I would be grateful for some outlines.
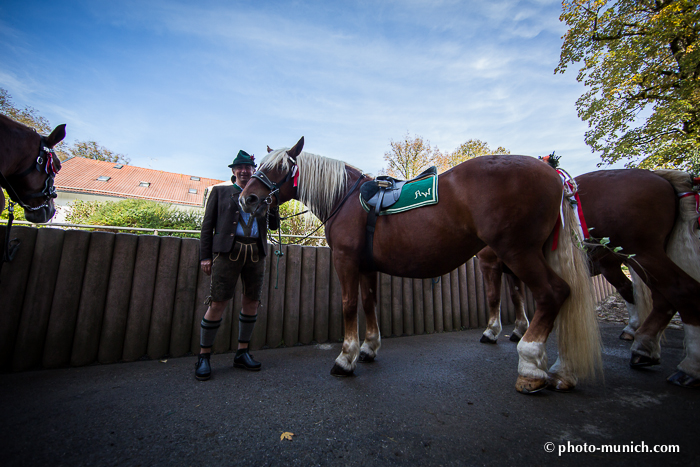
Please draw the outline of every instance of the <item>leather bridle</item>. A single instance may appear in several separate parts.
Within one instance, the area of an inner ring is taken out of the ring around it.
[[[42,135],[39,154],[35,162],[22,172],[13,175],[5,176],[0,172],[0,186],[6,189],[12,201],[19,205],[24,209],[30,211],[35,211],[49,206],[51,200],[57,197],[54,185],[54,179],[59,170],[55,166],[53,160],[56,156],[54,151],[45,144],[45,139]],[[46,199],[43,204],[35,207],[29,206],[18,194],[13,185],[23,178],[31,174],[35,170],[41,172],[48,174],[41,191],[26,196],[25,199],[29,200],[42,197]]]
[[[269,206],[272,202],[272,196],[276,197],[279,205],[279,197],[278,195],[280,188],[292,178],[298,170],[298,166],[294,163],[286,175],[280,182],[276,183],[270,180],[266,174],[261,170],[257,170],[251,177],[260,181],[270,192],[263,202]]]
[[[24,209],[28,211],[37,211],[49,207],[52,200],[57,197],[56,191],[54,185],[54,178],[60,169],[55,167],[54,162],[55,153],[51,148],[46,145],[45,137],[41,136],[39,154],[35,162],[26,169],[19,173],[5,177],[0,171],[0,186],[5,188],[10,198],[8,201],[8,212],[9,212],[2,254],[0,261],[0,269],[4,262],[10,262],[14,258],[20,243],[19,239],[14,239],[10,240],[10,234],[12,225],[14,218],[14,205],[18,204]],[[35,207],[29,206],[19,195],[12,184],[31,174],[34,170],[46,172],[47,176],[41,191],[26,196],[25,199],[29,200],[37,198],[45,198],[44,202],[40,205]]]

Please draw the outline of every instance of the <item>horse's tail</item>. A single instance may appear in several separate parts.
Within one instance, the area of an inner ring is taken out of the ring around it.
[[[562,365],[575,376],[582,379],[595,378],[598,373],[602,376],[602,346],[591,283],[587,256],[582,247],[581,231],[575,209],[571,207],[565,196],[562,208],[563,218],[557,248],[552,252],[550,247],[545,247],[546,258],[549,265],[570,287],[570,295],[562,306],[555,322],[560,360]]]
[[[698,236],[698,218],[697,191],[693,191],[693,180],[690,174],[677,170],[660,169],[653,171],[668,181],[673,187],[677,195],[680,196],[676,221],[669,239],[666,251],[669,258],[695,280],[700,282],[700,240]]]

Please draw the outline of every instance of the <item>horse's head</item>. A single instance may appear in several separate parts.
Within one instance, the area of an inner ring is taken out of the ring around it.
[[[271,150],[268,145],[268,155],[263,159],[259,168],[254,174],[239,197],[239,203],[243,212],[253,213],[257,216],[264,215],[268,207],[276,207],[291,199],[296,198],[297,189],[294,183],[295,176],[298,171],[296,159],[302,151],[305,138],[301,138],[292,149]]]
[[[0,143],[9,150],[4,154],[5,162],[3,166],[3,186],[12,200],[24,208],[25,217],[29,222],[44,223],[51,219],[55,213],[54,199],[56,195],[54,185],[54,178],[60,169],[61,165],[59,160],[52,148],[65,138],[65,124],[57,126],[48,137],[41,136],[33,130],[8,119],[0,120]]]

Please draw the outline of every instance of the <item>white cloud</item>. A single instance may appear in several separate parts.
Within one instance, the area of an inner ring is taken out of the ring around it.
[[[0,62],[12,64],[0,71],[0,84],[44,113],[69,124],[69,139],[95,140],[113,150],[130,156],[133,164],[145,166],[156,158],[161,169],[227,179],[227,159],[240,148],[259,153],[268,144],[274,147],[290,146],[304,134],[309,151],[345,160],[374,173],[381,167],[389,142],[409,132],[420,135],[447,152],[471,137],[536,155],[558,148],[587,156],[582,140],[585,127],[575,115],[574,102],[580,91],[573,74],[554,76],[562,31],[558,3],[546,1],[475,2],[417,1],[332,3],[154,2],[85,3],[87,10],[76,7],[63,20],[67,27],[51,34],[18,25],[8,26],[28,53],[26,57],[12,49],[0,50]],[[36,73],[34,64],[48,58],[45,42],[63,46],[61,60],[54,61],[50,76]]]

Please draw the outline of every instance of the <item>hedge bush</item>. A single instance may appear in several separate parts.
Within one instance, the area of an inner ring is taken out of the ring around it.
[[[194,230],[201,230],[203,213],[186,210],[180,210],[172,206],[148,200],[140,200],[128,199],[121,201],[107,201],[103,202],[95,201],[85,201],[77,200],[70,204],[71,211],[67,216],[68,223],[108,226],[131,227],[159,229]],[[174,233],[170,232],[163,233],[159,231],[158,235],[165,235],[187,237],[199,237],[199,234]],[[137,234],[144,232],[132,231]]]

